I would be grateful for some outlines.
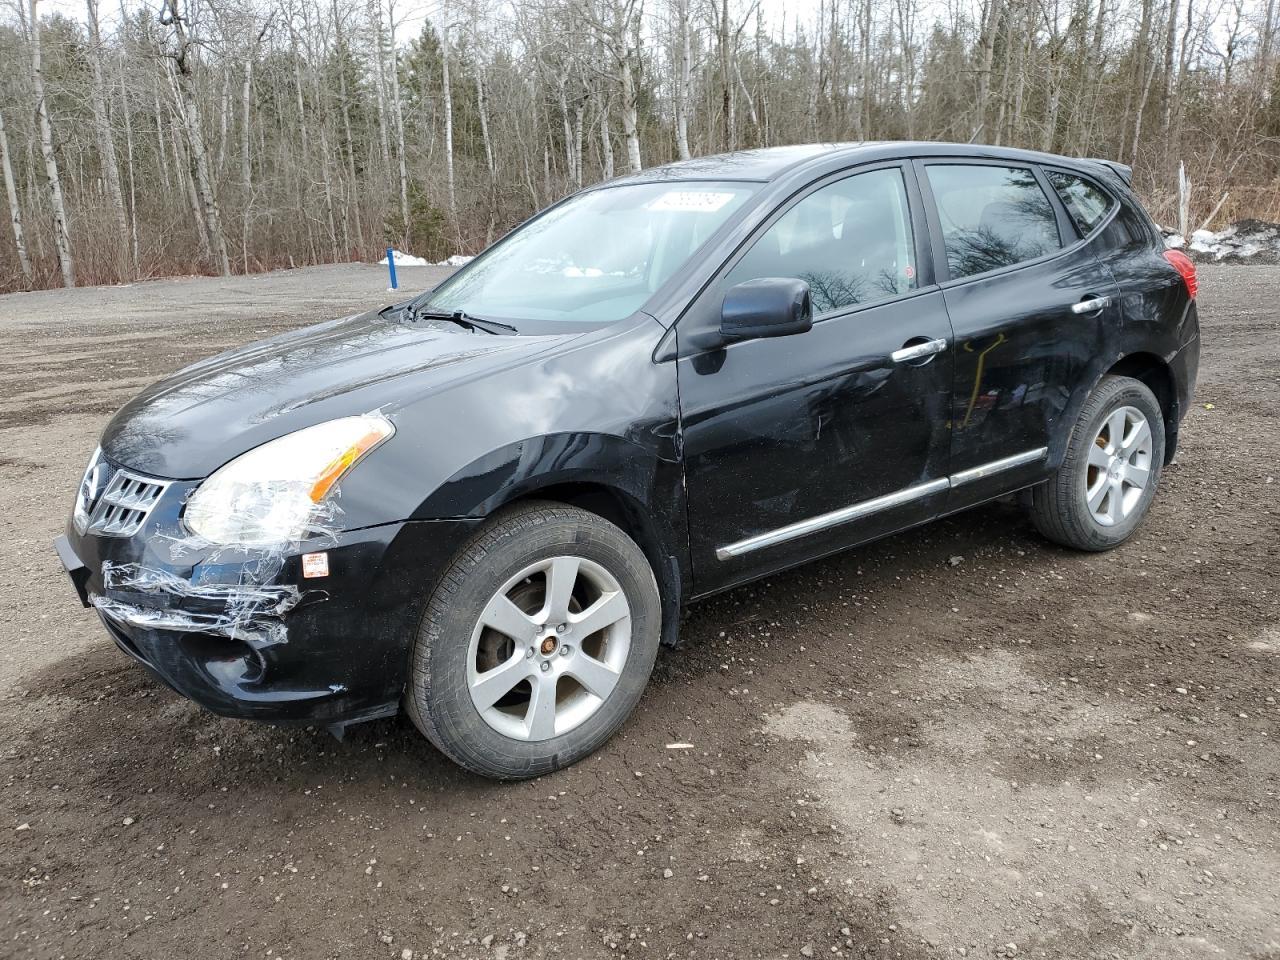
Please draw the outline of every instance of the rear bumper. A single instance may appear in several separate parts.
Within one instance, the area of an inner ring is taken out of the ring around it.
[[[276,722],[342,723],[395,713],[403,693],[411,647],[431,587],[443,567],[474,528],[476,520],[447,520],[390,524],[337,534],[321,543],[303,544],[284,554],[247,551],[173,558],[164,545],[173,543],[156,530],[127,539],[78,535],[73,526],[54,545],[83,603],[95,608],[116,645],[181,695],[220,715]],[[302,577],[302,554],[324,551],[330,574],[319,578]]]
[[[1179,418],[1184,415],[1193,403],[1197,384],[1201,349],[1200,337],[1198,335],[1182,347],[1175,356],[1171,364],[1173,375],[1178,386]]]
[[[1194,336],[1180,348],[1170,361],[1170,368],[1176,390],[1174,417],[1167,427],[1165,462],[1172,463],[1178,450],[1181,423],[1194,401],[1197,384],[1201,349],[1198,323],[1195,314],[1194,300],[1190,310]]]

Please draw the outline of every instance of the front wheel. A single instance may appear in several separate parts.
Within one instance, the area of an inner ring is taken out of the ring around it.
[[[415,645],[406,706],[415,724],[445,755],[474,772],[500,779],[530,778],[568,765],[596,750],[618,729],[637,703],[651,673],[660,639],[660,603],[655,579],[643,552],[622,530],[597,515],[565,504],[530,503],[500,514],[459,552],[432,595]]]
[[[1111,549],[1130,537],[1147,513],[1155,494],[1164,461],[1165,427],[1161,405],[1146,385],[1129,377],[1105,377],[1084,404],[1073,431],[1062,465],[1050,480],[1032,490],[1031,519],[1038,530],[1051,541],[1080,550],[1099,551]]]

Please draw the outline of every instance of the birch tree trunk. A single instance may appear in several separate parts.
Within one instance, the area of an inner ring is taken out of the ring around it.
[[[1257,88],[1259,97],[1265,96],[1270,87],[1271,79],[1271,63],[1275,24],[1275,0],[1267,0],[1263,15],[1257,62],[1258,83]],[[1184,37],[1180,61],[1185,63],[1185,35]],[[1189,8],[1188,13],[1188,29],[1191,21]]]
[[[689,0],[677,0],[676,11],[679,35],[679,63],[676,75],[674,105],[675,110],[677,155],[679,160],[686,160],[691,158],[688,136],[689,114],[689,96],[691,73],[691,45]]]
[[[1138,32],[1135,38],[1132,73],[1132,81],[1126,88],[1124,115],[1127,120],[1134,115],[1133,124],[1136,130],[1141,127],[1140,115],[1144,107],[1148,88],[1145,82],[1148,76],[1147,63],[1149,58],[1151,25],[1154,0],[1141,0],[1141,13]],[[1136,113],[1132,110],[1136,94],[1143,104],[1137,107]]]
[[[139,237],[136,195],[136,165],[134,161],[135,152],[133,126],[123,78],[121,78],[120,93],[120,114],[123,118],[125,132],[126,162],[125,167],[128,173],[129,195],[131,257],[135,276],[138,270],[139,258]]]
[[[174,27],[175,49],[169,56],[170,65],[169,76],[174,92],[180,118],[186,134],[194,187],[203,215],[211,254],[222,276],[231,276],[231,265],[220,210],[213,188],[198,96],[194,88],[194,73],[191,58],[191,40],[177,5],[179,0],[165,0],[166,24]]]
[[[1058,31],[1057,10],[1045,13],[1049,21],[1049,40],[1047,46],[1049,65],[1047,73],[1049,86],[1047,107],[1040,148],[1047,152],[1052,149],[1057,131],[1066,68],[1067,38]],[[1020,122],[1023,116],[1023,91],[1026,73],[1025,65],[1032,32],[1030,22],[1026,31],[1028,40],[1019,61],[1018,78],[1018,94],[1016,99],[1014,116]]]
[[[620,64],[620,80],[622,99],[622,122],[627,151],[629,170],[634,173],[642,171],[642,164],[638,126],[638,101],[629,49]]]
[[[160,159],[160,166],[166,190],[171,193],[174,189],[173,173],[178,169],[178,149],[169,143],[169,138],[166,134],[165,123],[167,112],[163,109],[158,82],[152,87],[153,101],[153,115],[156,131],[157,155]],[[172,166],[167,160],[172,155],[176,162]],[[179,186],[178,190],[180,195],[186,188]]]
[[[252,174],[251,143],[252,120],[251,107],[254,58],[251,56],[246,59],[241,94],[242,106],[241,155],[241,186],[243,195],[241,225],[241,268],[244,273],[249,273],[249,238],[254,194]]]
[[[719,15],[719,36],[718,41],[720,65],[720,77],[724,130],[724,149],[732,151],[736,144],[736,125],[734,111],[735,100],[730,72],[730,32],[728,0],[721,0]]]
[[[400,208],[403,224],[403,232],[401,246],[407,246],[410,226],[410,210],[408,196],[408,179],[405,143],[405,131],[398,65],[399,61],[395,37],[394,4],[390,1],[388,5],[389,37],[391,57],[389,66],[392,103],[392,116],[396,139],[398,159]]]
[[[487,169],[489,174],[491,189],[497,181],[497,170],[493,145],[490,134],[487,86],[484,80],[483,73],[477,64],[475,80],[478,114]]]
[[[346,207],[349,211],[349,218],[354,221],[355,239],[357,246],[362,252],[365,246],[359,201],[359,186],[357,178],[355,159],[355,144],[352,131],[350,109],[350,93],[347,82],[347,71],[339,66],[339,107],[344,139],[344,151],[346,158],[346,173],[349,187]],[[339,50],[345,52],[349,49],[342,31],[342,13],[336,0],[333,1],[333,13],[335,36]]]
[[[64,287],[76,286],[75,267],[71,250],[68,223],[58,165],[53,143],[53,133],[47,107],[43,74],[39,16],[37,6],[37,0],[30,0],[30,32],[32,81],[41,150],[53,214],[55,242]]]
[[[1129,161],[1130,165],[1136,163],[1140,144],[1144,113],[1157,64],[1153,57],[1150,66],[1146,73],[1135,112],[1132,146]]]
[[[447,200],[450,223],[457,230],[457,214],[453,133],[453,110],[450,71],[449,38],[449,25],[445,24],[441,30],[442,84],[443,102]]]
[[[231,86],[229,69],[224,65],[220,78],[219,115],[219,134],[217,143],[216,158],[214,168],[216,175],[221,176],[225,167],[230,125],[230,86]]]
[[[33,281],[33,270],[23,230],[22,212],[13,171],[8,140],[4,124],[3,114],[0,112],[0,169],[2,169],[10,214],[10,219],[21,270],[25,284],[30,287]]]
[[[1174,62],[1177,34],[1178,12],[1178,0],[1170,0],[1165,41],[1162,86],[1162,130],[1167,137],[1172,124],[1174,77]]]
[[[115,148],[108,118],[102,62],[101,41],[97,0],[85,0],[90,34],[91,102],[95,132],[109,200],[114,214],[120,243],[117,250],[119,277],[123,279],[132,273],[130,259],[129,225],[123,195]]]
[[[340,261],[338,239],[337,222],[335,216],[332,179],[330,171],[329,154],[330,156],[327,128],[327,119],[322,119],[319,127],[320,141],[322,182],[327,224],[330,242],[330,262],[336,263]]]
[[[375,0],[373,5],[374,15],[374,38],[375,94],[378,124],[378,140],[382,158],[384,175],[389,183],[393,177],[393,170],[391,161],[387,98],[388,81],[386,76],[384,40],[382,25],[380,0]]]
[[[613,149],[609,125],[609,110],[607,102],[602,105],[600,126],[602,161],[602,175],[605,180],[612,179],[615,173]]]
[[[1194,0],[1187,0],[1185,29],[1180,40],[1178,75],[1175,88],[1176,92],[1172,136],[1180,138],[1183,119],[1184,105],[1182,93],[1184,81],[1189,68],[1189,50],[1193,28]],[[1269,34],[1274,0],[1268,0],[1267,13],[1268,21],[1268,33],[1264,35],[1264,41]],[[1263,63],[1268,62],[1269,41],[1260,52]],[[1269,86],[1264,86],[1262,90],[1267,90]]]
[[[994,57],[996,35],[999,29],[1003,6],[1003,0],[986,0],[985,16],[979,42],[979,59],[978,82],[976,101],[976,120],[973,132],[973,139],[990,136],[985,130],[990,91],[990,83]]]
[[[192,221],[195,225],[199,246],[199,256],[202,261],[207,260],[211,257],[210,236],[196,186],[188,153],[183,153],[184,134],[175,128],[171,133],[170,141],[175,155],[175,167],[192,214]],[[174,124],[178,122],[175,117]]]
[[[614,65],[621,96],[620,109],[629,170],[640,173],[642,165],[638,120],[639,100],[635,73],[639,41],[637,0],[605,0],[608,16],[603,18],[590,0],[577,0],[577,9],[595,31]]]
[[[575,104],[573,122],[573,147],[572,151],[573,161],[573,176],[576,189],[581,189],[584,181],[583,147],[584,141],[584,124],[585,102],[580,100]]]
[[[749,121],[756,136],[756,142],[752,145],[757,146],[761,145],[761,126],[756,109],[755,102],[744,81],[736,61],[733,68],[738,87],[742,94],[747,108]]]

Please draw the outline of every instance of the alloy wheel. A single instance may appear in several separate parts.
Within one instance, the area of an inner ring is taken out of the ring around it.
[[[468,687],[473,705],[488,725],[509,738],[526,741],[539,741],[562,735],[586,721],[602,707],[621,677],[631,644],[631,607],[617,579],[604,566],[582,557],[562,555],[531,563],[502,585],[486,603],[472,633],[467,659]]]
[[[1086,474],[1085,496],[1090,513],[1099,525],[1112,526],[1124,520],[1138,507],[1150,480],[1153,444],[1151,427],[1146,415],[1134,406],[1123,406],[1111,412],[1099,427],[1090,446]]]

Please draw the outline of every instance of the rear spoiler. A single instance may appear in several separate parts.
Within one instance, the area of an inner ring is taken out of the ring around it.
[[[1117,175],[1127,185],[1132,187],[1132,167],[1115,161],[1097,158],[1090,158],[1090,162],[1096,163],[1108,168]]]

